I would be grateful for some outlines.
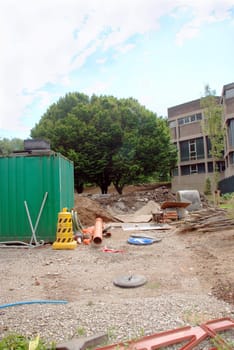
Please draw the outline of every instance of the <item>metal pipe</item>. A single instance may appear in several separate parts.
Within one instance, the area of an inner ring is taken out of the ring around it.
[[[35,248],[44,245],[44,240],[40,240],[40,243],[36,245],[35,245],[21,241],[8,241],[0,242],[0,248]]]
[[[97,244],[101,244],[102,242],[103,226],[103,222],[102,218],[96,218],[95,224],[94,227],[93,238],[93,242]]]
[[[46,192],[43,199],[37,218],[35,225],[35,227],[34,228],[32,222],[28,207],[27,203],[25,200],[24,203],[26,211],[30,226],[32,233],[31,239],[30,241],[30,245],[31,245],[33,241],[33,239],[36,245],[40,245],[40,244],[37,240],[36,233],[37,227],[42,213],[43,207],[44,209],[45,202],[47,198],[48,192]]]
[[[34,229],[33,227],[31,218],[27,204],[27,203],[28,202],[24,201],[26,211],[30,226],[32,234],[32,235],[30,242],[31,245],[32,241],[32,237],[34,240],[36,245],[38,244]]]
[[[37,227],[42,213],[43,207],[44,209],[45,202],[47,198],[48,192],[45,192],[45,193],[42,204],[41,205],[39,213],[37,219],[34,229],[35,234],[36,233]],[[31,244],[32,242],[32,237],[30,242]]]

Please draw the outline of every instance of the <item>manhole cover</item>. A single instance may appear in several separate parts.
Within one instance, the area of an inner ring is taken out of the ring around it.
[[[140,275],[127,275],[123,276],[120,276],[113,280],[114,285],[124,288],[133,288],[138,287],[144,285],[147,281],[147,280],[144,276]]]

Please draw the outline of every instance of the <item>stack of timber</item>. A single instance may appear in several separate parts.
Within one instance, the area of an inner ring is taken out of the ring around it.
[[[177,233],[184,233],[193,231],[202,232],[211,232],[219,230],[227,230],[234,229],[234,212],[232,216],[225,210],[220,208],[207,208],[202,210],[190,213],[190,215],[182,223],[181,221],[181,226],[177,229]]]

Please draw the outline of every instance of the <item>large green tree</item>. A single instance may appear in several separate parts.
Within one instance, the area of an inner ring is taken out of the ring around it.
[[[39,122],[31,131],[31,138],[44,138],[50,141],[52,148],[66,156],[74,162],[75,184],[78,191],[82,193],[83,185],[88,182],[95,183],[101,188],[102,193],[107,193],[109,185],[113,183],[117,191],[121,194],[125,185],[138,180],[142,174],[149,176],[156,173],[160,176],[166,176],[177,161],[177,152],[175,148],[170,142],[170,135],[166,120],[159,117],[138,103],[138,101],[131,98],[125,99],[118,99],[112,96],[89,96],[79,93],[69,93],[50,106]]]
[[[216,96],[216,92],[209,87],[209,85],[206,85],[204,90],[204,95],[201,99],[201,106],[203,110],[203,116],[204,116],[202,124],[203,129],[204,133],[209,137],[211,149],[210,150],[210,154],[213,159],[214,179],[214,184],[215,190],[217,190],[219,178],[218,166],[218,162],[223,158],[224,144],[224,132],[222,114],[223,116],[223,108],[220,102],[220,98]]]

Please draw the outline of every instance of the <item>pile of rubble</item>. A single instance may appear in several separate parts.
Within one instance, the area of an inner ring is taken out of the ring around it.
[[[115,222],[118,215],[135,214],[142,208],[151,202],[157,203],[159,207],[165,202],[176,202],[176,194],[171,192],[170,188],[164,186],[156,187],[156,185],[143,185],[141,186],[130,186],[126,188],[125,192],[121,195],[115,192],[103,195],[99,194],[84,193],[79,195],[75,194],[75,206],[74,208],[77,212],[81,222],[85,226],[92,225],[96,218],[96,217],[100,217],[106,222]],[[205,198],[201,196],[202,208],[208,208]]]
[[[105,222],[116,222],[115,214],[130,214],[134,213],[151,201],[160,204],[166,201],[175,201],[175,196],[167,187],[163,186],[158,188],[146,186],[137,186],[121,195],[116,193],[112,193],[104,195],[100,194],[94,194],[92,195],[88,193],[80,194],[81,195],[75,194],[75,203],[74,210],[77,211],[81,223],[85,226],[92,225],[96,217],[102,217]]]
[[[104,208],[107,210],[111,209],[118,214],[122,214],[127,213],[131,214],[138,210],[151,200],[159,204],[163,203],[165,201],[175,201],[176,197],[167,187],[163,186],[157,188],[149,189],[151,188],[142,189],[141,187],[137,190],[124,194],[121,195],[117,194],[112,194],[103,196],[99,195],[100,196],[94,196],[95,200]]]

